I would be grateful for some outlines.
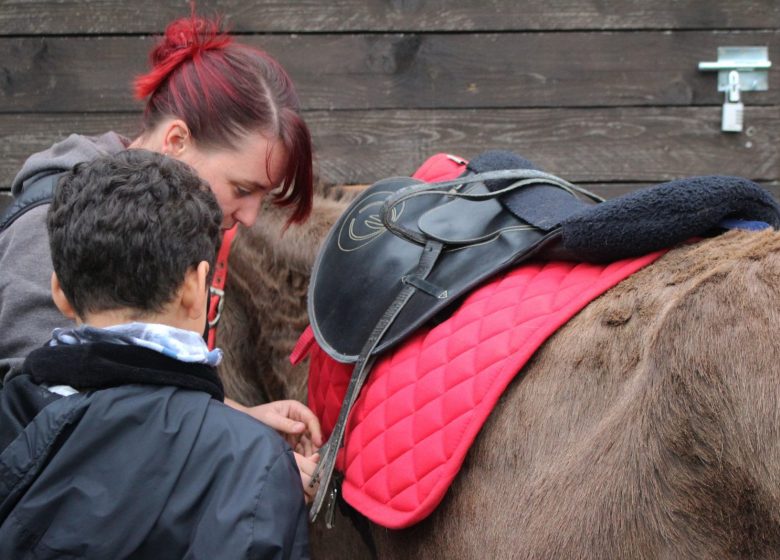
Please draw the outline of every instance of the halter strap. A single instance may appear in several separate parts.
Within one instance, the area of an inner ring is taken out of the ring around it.
[[[224,306],[224,289],[226,282],[228,271],[228,259],[232,243],[238,227],[238,223],[224,232],[222,242],[216,260],[214,274],[210,288],[210,296],[208,310],[208,328],[207,343],[209,350],[213,350],[216,346],[216,328],[221,318],[221,314]]]

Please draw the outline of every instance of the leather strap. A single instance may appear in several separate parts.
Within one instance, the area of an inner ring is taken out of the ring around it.
[[[8,228],[25,213],[41,205],[48,204],[52,201],[54,190],[59,180],[65,172],[59,172],[42,177],[26,187],[22,194],[15,198],[14,202],[4,211],[0,217],[0,232]]]
[[[355,364],[337,420],[330,438],[320,451],[321,458],[312,476],[310,487],[320,483],[309,513],[311,522],[315,521],[327,495],[338,490],[329,489],[337,456],[342,444],[348,418],[352,408],[368,375],[375,358],[371,354],[399,313],[418,289],[412,284],[407,282],[384,313],[370,334]],[[417,266],[409,276],[423,281],[431,271],[443,249],[443,244],[430,239],[426,244]],[[332,495],[332,507],[335,506],[336,495]]]
[[[292,365],[297,365],[307,356],[315,340],[313,330],[309,324],[299,338],[290,355],[290,361]]]
[[[213,350],[216,346],[216,328],[221,318],[221,314],[224,304],[224,289],[226,282],[228,270],[228,259],[231,246],[237,230],[238,224],[224,232],[222,242],[216,260],[215,269],[210,288],[210,296],[208,310],[208,328],[207,343],[209,350]]]
[[[380,212],[384,227],[397,236],[415,243],[424,244],[427,239],[425,235],[405,227],[400,223],[391,221],[390,217],[394,215],[394,210],[397,206],[410,198],[429,195],[445,195],[455,198],[476,201],[494,199],[526,187],[537,185],[545,185],[563,190],[575,197],[578,193],[597,202],[604,202],[603,198],[583,188],[550,174],[533,169],[517,169],[486,172],[443,182],[414,184],[399,190],[386,199]],[[463,186],[477,182],[485,182],[500,179],[512,179],[512,183],[498,190],[479,194],[457,191]],[[546,212],[562,219],[568,216],[571,212],[562,210],[558,217],[554,208],[545,208]],[[528,215],[518,215],[519,218],[532,223]],[[481,239],[471,239],[463,241],[469,244],[479,242]],[[553,228],[539,228],[547,231]]]

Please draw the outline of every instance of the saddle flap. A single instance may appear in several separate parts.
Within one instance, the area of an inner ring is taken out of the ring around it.
[[[400,283],[400,279],[407,271],[406,262],[419,259],[422,248],[387,233],[378,214],[388,196],[407,186],[422,182],[409,177],[385,179],[375,183],[354,200],[328,233],[315,262],[309,287],[308,312],[311,326],[318,344],[335,359],[344,362],[353,362],[381,312],[393,299]],[[393,211],[391,220],[408,219],[412,209],[404,203]],[[416,219],[409,222],[412,226]]]

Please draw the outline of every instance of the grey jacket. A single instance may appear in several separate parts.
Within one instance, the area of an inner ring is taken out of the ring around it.
[[[58,311],[51,300],[50,287],[52,268],[46,226],[48,204],[33,208],[0,233],[0,331],[3,335],[0,339],[0,380],[11,367],[20,365],[29,352],[40,346],[49,339],[53,328],[72,326]],[[70,169],[73,165],[125,149],[130,141],[112,132],[97,137],[72,135],[48,149],[30,157],[12,182],[12,192],[16,198],[37,182],[47,177]]]

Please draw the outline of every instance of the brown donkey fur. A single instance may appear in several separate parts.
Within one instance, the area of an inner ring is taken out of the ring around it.
[[[780,558],[780,350],[773,327],[780,321],[780,234],[768,232],[759,234],[733,233],[675,250],[593,302],[546,343],[515,380],[484,427],[463,468],[439,509],[429,518],[407,532],[375,531],[381,558]]]
[[[439,508],[426,520],[403,532],[371,527],[380,558],[534,558],[780,558],[780,349],[773,326],[780,323],[780,233],[732,233],[675,249],[594,301],[546,342],[508,388],[471,449],[461,471]],[[278,238],[242,242],[245,248],[230,259],[232,281],[245,288],[234,293],[232,326],[223,335],[228,346],[238,340],[258,358],[241,358],[257,378],[225,379],[229,394],[246,402],[262,397],[302,396],[305,370],[288,371],[273,362],[285,354],[305,321],[306,256],[312,255],[321,233],[314,222],[308,255],[298,249],[296,264]],[[319,521],[312,529],[312,553],[317,558],[355,558],[368,556],[349,520],[339,516],[336,529],[327,532]],[[262,292],[268,285],[279,291],[271,295]],[[282,282],[291,278],[294,291]]]
[[[318,249],[329,229],[346,207],[347,201],[334,193],[327,197],[317,194],[314,201],[315,211],[306,223],[285,229],[287,213],[267,203],[251,230],[239,229],[231,248],[224,310],[217,332],[217,343],[224,351],[224,361],[219,368],[227,396],[247,405],[288,398],[305,400],[308,365],[292,367],[288,358],[294,344],[307,325],[306,298],[310,273]]]

